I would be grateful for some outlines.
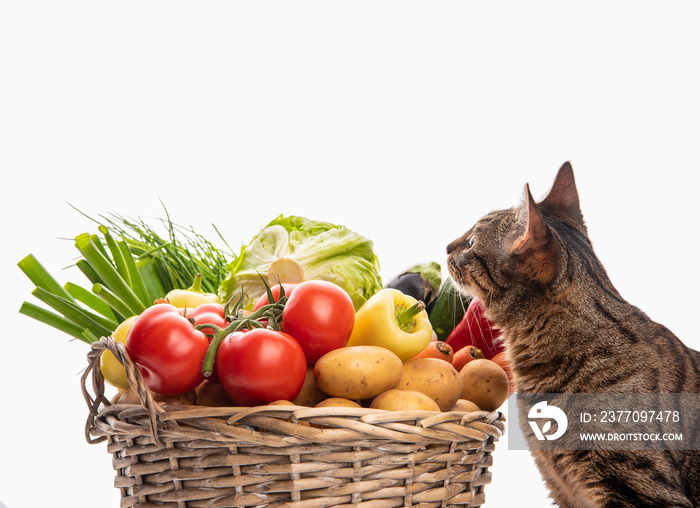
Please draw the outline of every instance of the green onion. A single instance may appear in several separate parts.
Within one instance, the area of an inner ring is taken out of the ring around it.
[[[114,329],[124,319],[116,316],[113,309],[101,299],[93,293],[82,287],[70,282],[63,285],[70,295],[93,310],[97,312],[109,320]]]
[[[128,317],[133,315],[137,315],[141,312],[133,312],[130,307],[113,292],[101,284],[98,283],[93,285],[92,291],[123,316]]]
[[[101,253],[108,261],[110,257],[107,250],[101,240],[99,236],[95,234],[85,234],[94,245]],[[78,235],[81,236],[83,235]]]
[[[86,330],[83,330],[83,339],[80,340],[88,341],[89,343],[96,342],[100,340],[100,338],[88,329],[84,329]]]
[[[140,273],[133,256],[126,242],[122,240],[116,242],[117,246],[121,253],[124,261],[124,267],[127,273],[130,285],[134,292],[142,303],[147,307],[153,304],[154,299],[150,298],[143,279]]]
[[[132,290],[109,261],[100,250],[101,242],[97,243],[88,234],[83,234],[76,237],[76,247],[80,252],[88,263],[92,266],[97,274],[104,280],[106,285],[130,310],[129,315],[136,315],[141,313],[146,307],[138,298]],[[123,314],[122,309],[117,309],[117,311]]]
[[[185,289],[191,286],[197,273],[202,273],[202,288],[204,292],[218,293],[232,255],[225,254],[201,235],[173,223],[168,216],[160,223],[166,227],[167,236],[163,237],[143,221],[134,221],[113,214],[104,225],[97,221],[99,234],[84,233],[75,237],[75,246],[82,256],[74,264],[91,284],[86,288],[69,281],[63,286],[30,254],[19,262],[18,266],[36,286],[32,294],[51,309],[47,309],[25,301],[20,312],[84,342],[94,342],[102,336],[110,335],[125,318],[139,314],[173,289]]]
[[[100,283],[104,283],[95,270],[87,261],[83,259],[79,259],[75,264],[79,269],[86,277],[92,284]]]
[[[118,247],[116,242],[106,227],[100,226],[98,229],[103,235],[112,258],[114,266],[117,272],[127,284],[130,284],[131,282],[123,253]]]
[[[73,300],[73,298],[49,273],[41,263],[36,259],[34,255],[30,254],[20,261],[18,265],[25,274],[36,286],[44,289],[49,292],[60,296],[68,300]]]
[[[99,336],[110,336],[113,330],[106,326],[103,320],[106,319],[81,308],[73,302],[51,293],[41,288],[35,288],[32,294],[71,321],[83,329],[88,328]]]
[[[152,302],[160,298],[164,298],[168,292],[172,289],[172,286],[166,288],[163,283],[164,278],[161,274],[162,271],[159,266],[160,261],[154,258],[145,258],[137,261],[137,268],[146,290],[150,302]]]
[[[44,308],[29,302],[23,302],[19,312],[25,315],[65,333],[78,339],[88,343],[90,342],[83,336],[83,328],[77,325],[72,321],[64,317]]]

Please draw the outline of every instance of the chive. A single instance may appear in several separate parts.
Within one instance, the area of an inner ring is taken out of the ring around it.
[[[131,288],[136,294],[142,303],[147,307],[153,303],[153,300],[149,299],[144,282],[140,274],[133,256],[127,244],[124,240],[121,240],[116,243],[123,257]]]
[[[123,302],[117,295],[101,284],[97,284],[93,285],[92,292],[102,299],[116,311],[126,317],[139,314],[141,312],[133,312],[126,303]]]
[[[102,335],[111,335],[112,330],[100,322],[100,318],[92,313],[81,308],[76,304],[61,297],[48,292],[42,288],[35,288],[32,294],[71,321],[82,328],[80,329],[89,328],[96,333]]]
[[[68,282],[64,286],[68,293],[76,299],[100,314],[110,321],[115,327],[122,321],[116,317],[112,308],[93,293],[82,287],[72,283]]]
[[[136,220],[113,213],[106,216],[100,216],[99,220],[91,219],[99,225],[107,228],[115,240],[122,239],[126,242],[132,254],[139,262],[149,259],[156,260],[156,266],[160,274],[161,282],[166,291],[158,294],[156,298],[163,297],[170,289],[179,288],[183,289],[190,286],[196,273],[201,273],[203,277],[202,288],[205,292],[218,293],[221,285],[228,272],[226,268],[234,255],[218,229],[214,226],[216,232],[230,253],[221,251],[211,242],[196,232],[191,227],[187,228],[178,225],[173,222],[164,206],[166,217],[158,220],[167,231],[164,238],[153,228],[141,219]],[[149,294],[149,303],[153,300],[150,296],[155,296],[153,289],[147,286],[156,279],[149,280],[144,274],[140,263],[138,265]],[[138,295],[138,291],[132,280],[131,287]]]
[[[66,318],[47,309],[28,302],[24,302],[21,307],[19,312],[38,321],[48,325],[77,339],[87,342],[83,334],[83,328]]]
[[[132,290],[105,256],[101,252],[99,247],[88,234],[83,234],[76,237],[76,247],[80,252],[88,263],[94,268],[96,273],[105,281],[105,286],[112,292],[127,306],[130,311],[127,315],[133,315],[140,314],[146,307],[138,298]],[[123,314],[122,309],[116,308],[117,311]]]
[[[229,257],[236,257],[232,254],[226,255],[208,240],[190,228],[179,226],[172,222],[166,210],[166,219],[160,220],[168,232],[168,239],[163,238],[153,229],[141,220],[136,222],[112,213],[113,219],[107,219],[113,231],[126,240],[135,255],[140,259],[151,257],[159,259],[168,269],[167,279],[174,288],[189,288],[196,272],[203,275],[203,291],[216,293],[226,275],[225,267],[229,264]],[[135,238],[127,229],[133,232],[139,239]],[[218,235],[223,239],[219,231],[215,228]],[[228,244],[224,241],[225,246],[230,250]]]
[[[68,300],[72,301],[73,297],[61,286],[37,259],[34,255],[30,254],[23,259],[18,263],[19,268],[23,271],[36,287],[42,288],[49,292],[60,296]]]

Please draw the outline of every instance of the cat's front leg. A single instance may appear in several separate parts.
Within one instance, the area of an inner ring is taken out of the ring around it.
[[[533,453],[534,460],[541,474],[546,487],[553,502],[553,506],[560,508],[599,508],[600,505],[583,494],[581,488],[584,484],[585,477],[584,472],[586,468],[581,468],[577,453],[557,451],[538,451]]]
[[[644,504],[640,505],[635,502],[631,502],[616,500],[611,500],[601,505],[601,508],[698,508],[691,504],[667,504],[667,502],[662,500],[652,502],[652,504]]]
[[[532,453],[536,463],[550,492],[550,496],[559,508],[698,508],[684,493],[675,466],[668,455],[660,451],[647,452],[605,451],[542,451]]]
[[[688,497],[682,478],[682,469],[687,466],[673,457],[672,453],[658,450],[650,451],[614,451],[591,451],[588,456],[587,464],[593,481],[586,485],[587,495],[596,500],[596,507],[605,508],[698,508]]]

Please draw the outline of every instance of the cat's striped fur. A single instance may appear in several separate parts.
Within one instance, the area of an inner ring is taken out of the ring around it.
[[[484,302],[489,317],[503,332],[518,391],[522,393],[597,392],[700,393],[700,353],[687,347],[668,329],[652,320],[618,293],[593,250],[581,212],[571,164],[567,163],[560,168],[551,190],[545,199],[536,204],[527,186],[525,204],[515,208],[491,212],[478,221],[475,226],[448,246],[448,266],[452,277],[460,286]],[[555,502],[565,508],[612,507],[700,507],[700,451],[655,451],[533,451],[534,458]]]

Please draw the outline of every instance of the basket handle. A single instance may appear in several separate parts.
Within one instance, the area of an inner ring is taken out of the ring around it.
[[[92,431],[95,427],[95,420],[102,406],[109,406],[113,404],[104,396],[105,386],[104,377],[100,368],[100,358],[105,351],[110,351],[125,369],[127,380],[132,390],[137,394],[142,406],[147,410],[150,424],[151,436],[155,443],[163,445],[158,436],[157,425],[157,416],[165,411],[154,399],[152,394],[146,385],[137,367],[130,358],[123,343],[116,341],[113,337],[109,336],[92,343],[91,348],[87,356],[88,366],[81,378],[81,386],[83,395],[87,405],[89,413],[85,429],[85,436],[87,441],[92,444],[104,441],[107,437],[103,436],[96,438],[92,438]],[[92,387],[94,398],[87,388],[88,378],[91,374],[92,380]]]

